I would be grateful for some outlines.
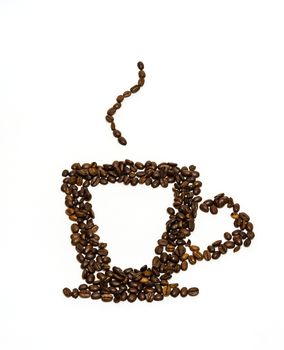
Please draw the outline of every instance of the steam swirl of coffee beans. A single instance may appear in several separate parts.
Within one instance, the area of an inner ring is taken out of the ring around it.
[[[105,118],[107,122],[111,123],[111,129],[113,132],[113,136],[117,138],[120,144],[125,146],[127,143],[126,139],[123,137],[120,131],[116,129],[116,126],[114,122],[114,115],[119,108],[121,108],[122,103],[124,99],[130,97],[132,94],[137,93],[144,84],[146,75],[144,71],[144,65],[140,60],[137,64],[138,70],[139,68],[138,76],[139,78],[137,84],[133,85],[129,90],[127,90],[122,94],[117,96],[116,101],[116,102],[109,110],[108,108],[107,114]]]
[[[202,200],[200,195],[202,183],[198,180],[199,174],[194,165],[179,167],[176,163],[168,162],[157,164],[153,161],[141,162],[135,162],[128,159],[124,161],[115,161],[111,164],[99,165],[95,162],[82,164],[76,163],[72,165],[71,170],[64,170],[62,174],[64,178],[61,189],[66,195],[65,199],[66,213],[72,222],[71,229],[71,243],[77,251],[77,259],[83,271],[81,276],[85,282],[75,289],[64,288],[63,292],[66,297],[99,299],[105,302],[112,301],[116,303],[126,301],[133,302],[137,300],[150,302],[155,301],[160,301],[167,297],[177,297],[196,296],[199,292],[197,287],[184,287],[180,288],[178,283],[171,283],[173,274],[187,270],[189,266],[201,261],[217,260],[231,250],[235,253],[243,247],[249,247],[254,236],[253,226],[248,215],[240,210],[240,205],[223,193],[217,195],[212,199]],[[154,249],[155,254],[150,266],[144,265],[138,269],[130,267],[125,269],[112,265],[107,248],[107,243],[101,242],[98,232],[98,226],[94,222],[95,214],[90,203],[92,196],[88,188],[115,183],[134,186],[144,184],[153,188],[160,186],[165,188],[172,184],[174,198],[172,207],[166,209],[168,217],[164,230]],[[195,227],[195,220],[198,210],[216,215],[223,206],[232,209],[231,216],[235,229],[230,233],[225,231],[223,239],[216,240],[203,249],[192,243],[190,237]],[[113,134],[121,145],[126,145],[127,141],[116,127],[114,120],[114,115],[121,106],[124,99],[139,91],[144,84],[145,78],[144,66],[143,62],[138,62],[139,76],[138,83],[117,97],[116,102],[107,112],[106,120],[110,123]]]
[[[200,291],[195,287],[181,287],[176,283],[171,283],[173,274],[187,270],[190,265],[194,265],[198,262],[218,259],[230,250],[237,252],[243,247],[249,247],[254,236],[253,226],[248,215],[240,210],[239,204],[234,202],[232,198],[222,193],[213,198],[203,201],[200,195],[202,183],[198,179],[200,174],[193,165],[180,167],[176,164],[167,162],[159,164],[149,160],[145,163],[126,160],[124,161],[115,161],[111,164],[99,165],[95,162],[81,165],[77,163],[73,164],[71,171],[63,170],[64,181],[61,189],[65,194],[66,213],[70,220],[74,222],[71,226],[71,243],[77,251],[77,259],[83,271],[82,278],[86,281],[77,288],[72,289],[64,288],[63,292],[66,297],[100,299],[105,302],[113,301],[117,303],[125,300],[132,302],[137,300],[150,302],[162,300],[167,297],[177,297],[196,296]],[[106,243],[100,241],[98,227],[94,222],[95,214],[90,203],[92,196],[88,187],[111,184],[116,182],[134,186],[143,184],[154,188],[161,186],[165,188],[172,184],[174,197],[173,205],[166,209],[168,217],[164,230],[154,250],[155,254],[150,266],[145,265],[138,269],[130,267],[125,269],[116,266],[112,267]],[[190,238],[195,226],[195,220],[198,210],[216,215],[222,207],[230,208],[234,226],[234,230],[230,233],[225,231],[223,239],[216,240],[203,249],[192,243]]]

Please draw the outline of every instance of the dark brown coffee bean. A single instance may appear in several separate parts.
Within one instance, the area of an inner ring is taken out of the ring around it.
[[[107,294],[102,294],[101,297],[102,301],[107,302],[109,302],[113,300],[113,298],[112,294],[106,293]]]
[[[215,247],[218,247],[222,242],[222,240],[218,240],[214,242],[211,244]]]
[[[138,85],[134,85],[134,86],[130,88],[131,93],[135,93],[139,91],[140,90],[140,86]]]
[[[79,292],[79,296],[82,298],[89,298],[90,296],[90,291],[88,290],[80,290]]]
[[[124,96],[123,95],[119,95],[118,97],[117,95],[116,101],[119,103],[123,102],[124,98]]]
[[[212,255],[212,259],[216,260],[217,259],[220,257],[221,253],[218,251],[214,251],[214,253]]]
[[[91,294],[91,298],[95,300],[102,298],[101,297],[101,295],[99,291],[95,291],[97,292],[94,292]]]
[[[192,252],[197,251],[201,250],[200,249],[198,246],[194,245],[190,245],[190,247],[189,247]]]
[[[238,252],[240,250],[240,246],[236,246],[233,250],[234,253]]]
[[[224,238],[227,240],[231,240],[232,236],[229,232],[225,232],[224,234]]]
[[[141,292],[138,294],[138,298],[140,301],[144,301],[146,298],[145,293]]]
[[[250,218],[246,213],[242,212],[240,212],[239,215],[239,217],[243,220],[247,222],[251,219]]]
[[[123,137],[121,135],[118,139],[118,142],[122,145],[126,145],[127,143],[126,139]]]
[[[182,287],[184,288],[181,288],[180,293],[181,297],[186,297],[188,294],[188,289],[186,287]]]
[[[64,288],[63,290],[63,294],[67,297],[71,297],[72,295],[72,293],[70,289],[68,288]]]
[[[227,250],[226,246],[223,244],[221,244],[218,248],[219,252],[222,254],[226,254]]]
[[[131,96],[131,92],[130,91],[126,91],[123,93],[123,97],[126,98]]]
[[[133,302],[137,299],[137,295],[133,293],[130,293],[127,298],[127,299],[129,302]]]
[[[171,292],[171,296],[173,297],[177,297],[180,293],[180,289],[178,287],[174,287]]]
[[[226,241],[224,244],[225,247],[229,249],[231,249],[235,247],[235,243],[231,241]]]
[[[113,107],[111,108],[107,111],[107,113],[110,117],[111,116],[115,114],[116,110],[117,109]]]
[[[145,78],[146,76],[145,72],[142,70],[140,72],[139,70],[138,76],[141,78]]]
[[[164,299],[162,298],[164,298],[162,294],[156,293],[154,296],[154,300],[156,301],[160,301]]]
[[[152,292],[150,292],[146,294],[146,301],[148,302],[152,302],[154,299],[154,293]]]
[[[211,214],[215,215],[218,213],[218,209],[217,208],[214,204],[210,206],[210,210]]]
[[[79,231],[79,226],[76,224],[72,224],[71,227],[71,231],[74,233],[78,233]]]
[[[194,251],[193,254],[196,259],[196,260],[200,261],[203,260],[203,256],[201,252],[199,251]]]
[[[181,265],[181,269],[182,271],[186,271],[188,267],[188,264],[186,260],[185,260],[183,261],[182,261]]]
[[[77,299],[79,295],[79,290],[76,288],[75,287],[72,291],[72,297],[75,299]]]
[[[244,242],[244,246],[247,247],[249,247],[251,243],[251,241],[248,237]]]
[[[240,236],[234,236],[233,239],[234,243],[237,245],[241,246],[242,244],[242,240]]]
[[[188,258],[189,263],[192,265],[194,265],[196,262],[196,260],[194,256],[192,255],[191,254]]]
[[[209,207],[204,203],[202,203],[199,208],[200,208],[200,210],[206,213],[209,212]]]
[[[203,253],[203,256],[206,261],[210,261],[211,259],[211,255],[209,251],[207,250],[206,249]]]
[[[192,287],[188,289],[188,295],[191,296],[197,296],[199,293],[199,289],[196,287]]]
[[[118,130],[114,130],[113,133],[114,136],[118,138],[121,136],[121,132]]]
[[[144,65],[143,62],[139,61],[137,64],[137,66],[139,70],[143,70],[144,69]]]
[[[233,205],[233,209],[234,213],[238,213],[240,209],[240,205],[237,203]]]
[[[111,123],[115,120],[114,119],[111,115],[107,115],[105,118],[107,122]]]

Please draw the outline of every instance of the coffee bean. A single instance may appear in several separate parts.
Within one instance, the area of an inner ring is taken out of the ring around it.
[[[199,294],[199,289],[196,287],[192,287],[188,289],[188,295],[191,296],[195,296]]]
[[[121,135],[118,139],[118,142],[122,145],[126,145],[127,143],[126,139],[123,137]]]
[[[90,291],[88,290],[80,290],[79,292],[79,296],[82,298],[89,298],[90,296]]]
[[[214,242],[211,244],[215,247],[218,247],[222,242],[222,240],[218,240]]]
[[[174,287],[171,292],[171,296],[173,297],[177,297],[180,293],[180,289],[178,287]]]
[[[130,88],[131,93],[135,93],[139,91],[140,87],[139,85],[134,85],[134,86]]]
[[[118,138],[121,136],[121,132],[118,130],[114,130],[113,133],[114,136]]]
[[[63,294],[67,297],[71,297],[72,295],[72,293],[70,289],[68,288],[64,288],[63,290]]]
[[[186,287],[182,287],[184,288],[181,288],[180,293],[181,297],[186,297],[188,294],[188,289]]]
[[[162,298],[164,298],[162,294],[156,293],[154,296],[154,300],[156,301],[160,301],[164,299]]]
[[[210,206],[210,210],[211,214],[215,215],[218,213],[218,209],[217,208],[214,204]]]
[[[225,232],[224,234],[224,238],[229,241],[230,239],[231,241],[232,236],[229,232]]]
[[[102,301],[107,302],[109,302],[113,300],[113,296],[111,294],[107,293],[106,294],[102,294],[101,297]]]
[[[224,244],[225,247],[229,249],[231,249],[235,247],[235,243],[231,241],[226,241]]]
[[[206,249],[203,253],[203,256],[206,261],[210,261],[211,259],[211,255],[209,251],[207,250]]]
[[[209,212],[209,207],[204,203],[202,203],[199,208],[200,208],[200,210],[206,213]]]
[[[133,293],[130,293],[128,297],[127,296],[127,300],[130,302],[134,302],[137,298],[137,295]]]
[[[195,251],[194,250],[193,255],[196,259],[196,260],[200,261],[203,260],[203,256],[201,252],[197,251]]]
[[[196,262],[196,260],[194,256],[192,255],[191,254],[188,258],[189,263],[192,265],[194,265]]]
[[[139,61],[137,64],[137,67],[140,69],[138,70],[143,70],[144,69],[144,65],[143,62]]]
[[[214,251],[214,253],[212,255],[212,259],[216,260],[217,259],[220,257],[221,253],[218,251]]]
[[[244,246],[247,247],[249,247],[251,243],[251,241],[248,237],[244,242]]]

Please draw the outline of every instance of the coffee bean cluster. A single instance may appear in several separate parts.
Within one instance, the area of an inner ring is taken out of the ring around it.
[[[116,102],[112,107],[108,109],[106,117],[105,116],[106,121],[110,123],[111,129],[113,133],[113,136],[117,138],[119,143],[122,145],[126,145],[127,143],[126,139],[123,137],[120,131],[116,129],[116,126],[114,122],[114,115],[118,109],[120,109],[123,102],[125,98],[129,97],[133,94],[139,91],[140,89],[144,84],[146,75],[144,71],[144,65],[140,60],[137,64],[138,70],[139,68],[138,76],[139,78],[137,84],[133,85],[130,89],[126,91],[122,94],[117,96],[116,101]]]
[[[176,283],[171,283],[171,279],[174,273],[187,270],[189,265],[193,265],[200,261],[207,261],[218,259],[230,250],[237,252],[243,247],[249,247],[254,236],[253,226],[248,215],[240,210],[240,206],[223,193],[219,194],[212,199],[203,201],[200,195],[202,183],[198,180],[199,174],[194,165],[179,167],[176,163],[166,162],[159,164],[149,160],[145,163],[126,160],[124,161],[115,161],[111,164],[99,165],[95,162],[82,164],[76,163],[72,165],[71,170],[64,170],[62,174],[64,178],[61,189],[66,195],[65,199],[66,213],[72,222],[71,229],[71,243],[77,251],[77,259],[83,271],[81,276],[85,282],[75,289],[64,288],[63,292],[66,297],[99,299],[105,302],[113,301],[116,303],[126,301],[133,302],[137,300],[150,302],[162,300],[167,297],[177,297],[196,296],[199,292],[197,287],[181,287]],[[171,185],[173,192],[173,205],[166,209],[168,217],[164,230],[154,249],[155,254],[150,265],[145,265],[137,269],[131,267],[124,269],[112,265],[106,243],[101,242],[98,233],[98,227],[94,222],[95,214],[90,203],[92,196],[88,188],[117,182],[133,186],[141,184],[155,188],[161,186],[165,188]],[[191,242],[191,235],[195,227],[195,220],[198,210],[216,215],[222,207],[230,208],[234,226],[233,232],[224,232],[224,239],[214,241],[204,250]]]

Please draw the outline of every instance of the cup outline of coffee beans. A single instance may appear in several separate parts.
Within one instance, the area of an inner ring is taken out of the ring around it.
[[[174,273],[187,270],[189,266],[194,265],[198,262],[216,260],[229,251],[238,252],[243,247],[249,247],[254,236],[253,225],[250,221],[250,217],[244,212],[240,212],[240,205],[222,192],[213,198],[202,201],[201,192],[202,182],[198,179],[200,174],[194,165],[179,167],[177,163],[165,162],[158,164],[154,161],[136,162],[127,159],[123,161],[115,161],[111,164],[99,165],[95,162],[82,164],[74,163],[70,169],[62,171],[63,181],[61,191],[65,193],[66,214],[72,222],[71,227],[71,242],[77,253],[77,259],[82,270],[82,278],[85,282],[77,288],[64,288],[63,293],[66,297],[79,298],[86,298],[118,303],[124,301],[133,302],[137,300],[150,302],[155,301],[160,301],[167,297],[176,297],[197,296],[200,290],[196,287],[179,287],[179,283],[171,283],[171,279]],[[154,188],[161,187],[166,188],[171,184],[174,196],[173,205],[167,208],[168,219],[165,225],[165,229],[154,248],[155,255],[150,266],[144,265],[139,268],[122,268],[110,265],[111,261],[107,247],[107,243],[100,242],[98,231],[99,227],[94,222],[95,215],[90,202],[92,197],[88,187],[117,183],[134,186],[141,184]],[[216,215],[220,209],[225,207],[232,209],[231,216],[233,220],[234,230],[230,233],[225,231],[223,239],[218,239],[201,250],[198,245],[192,244],[190,237],[195,227],[195,220],[199,209],[204,212]],[[120,108],[123,100],[139,90],[144,85],[145,75],[143,62],[138,62],[139,74],[138,83],[118,97],[114,106],[109,109],[106,119],[110,122],[113,134],[124,147],[128,142],[115,127],[113,116],[116,110]]]

